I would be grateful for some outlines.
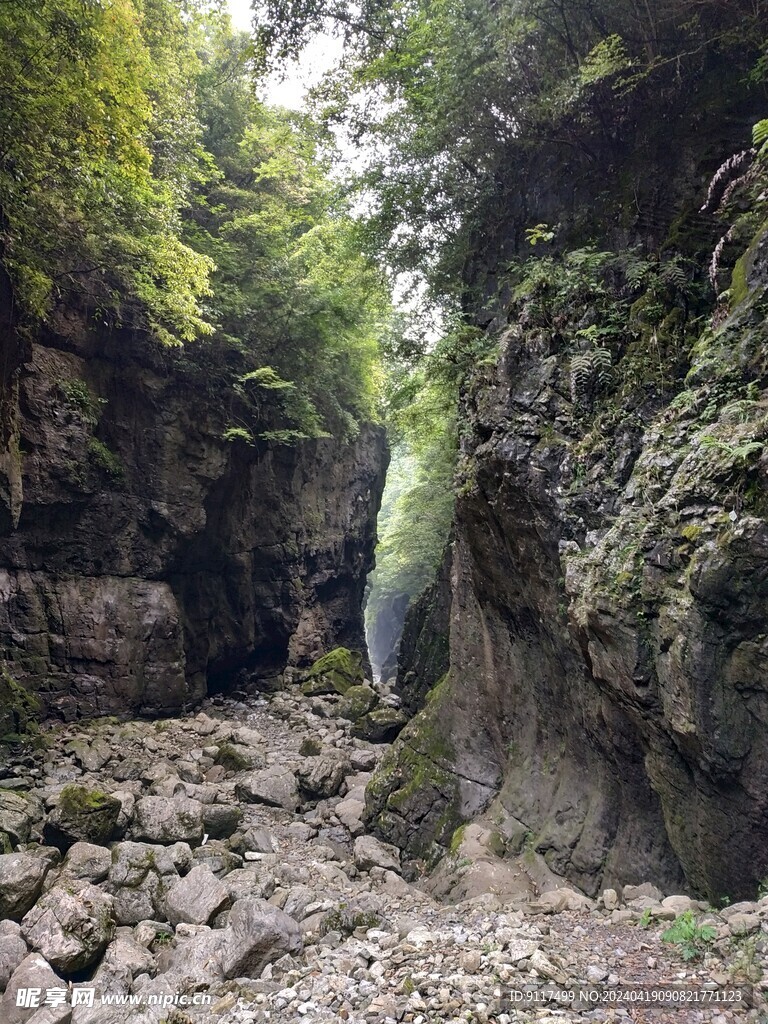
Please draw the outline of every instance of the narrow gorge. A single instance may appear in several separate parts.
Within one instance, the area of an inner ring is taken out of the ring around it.
[[[768,972],[768,12],[765,0],[507,0],[500,3],[240,0],[46,0],[0,6],[0,890],[0,1024],[553,1024],[558,1020],[765,1024]],[[292,76],[311,87],[289,108],[274,99]]]

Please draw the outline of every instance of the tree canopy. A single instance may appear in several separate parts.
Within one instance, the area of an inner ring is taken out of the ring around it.
[[[233,32],[226,14],[202,0],[43,0],[37,4],[0,4],[0,40],[5,58],[0,90],[0,247],[22,321],[46,319],[58,305],[75,304],[106,327],[125,326],[170,345],[188,345],[187,361],[196,361],[234,395],[232,439],[287,441],[327,433],[349,438],[362,420],[378,416],[378,342],[392,318],[387,281],[363,252],[358,228],[320,150],[324,133],[307,117],[267,108],[255,98],[252,48],[247,35]]]

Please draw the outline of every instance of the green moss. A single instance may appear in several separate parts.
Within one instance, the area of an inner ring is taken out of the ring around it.
[[[117,478],[123,476],[124,472],[123,466],[118,456],[105,444],[97,438],[91,437],[88,442],[88,457],[92,464],[98,469],[104,472],[110,477]]]
[[[307,674],[306,680],[301,691],[308,695],[336,692],[343,695],[353,686],[361,685],[364,681],[364,673],[362,665],[362,653],[339,647],[329,652],[314,663]]]
[[[466,824],[463,824],[455,830],[452,836],[450,844],[450,853],[453,855],[457,854],[464,837],[466,830]]]
[[[232,772],[237,772],[246,770],[252,767],[252,761],[246,756],[234,745],[225,741],[220,746],[215,759],[215,763],[221,766],[226,770]]]
[[[14,680],[4,665],[0,670],[0,742],[18,742],[36,731],[41,708],[39,701]]]
[[[344,700],[339,710],[339,716],[354,722],[370,712],[376,705],[379,699],[372,687],[365,685],[354,685],[347,690]]]
[[[704,527],[699,524],[689,524],[681,529],[681,535],[687,540],[694,543],[701,535],[704,531]]]
[[[747,268],[749,260],[749,250],[737,260],[732,273],[730,292],[730,305],[732,309],[739,305],[746,299],[748,294],[747,275]]]
[[[301,744],[299,750],[300,755],[306,757],[316,756],[320,754],[322,749],[322,744],[317,739],[310,737],[306,737]]]
[[[59,806],[68,813],[75,814],[101,811],[110,806],[114,802],[114,798],[98,790],[90,790],[84,787],[76,785],[66,785],[60,793]]]

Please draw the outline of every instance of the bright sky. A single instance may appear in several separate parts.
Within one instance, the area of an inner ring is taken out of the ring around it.
[[[340,43],[331,37],[321,36],[308,45],[299,62],[294,62],[286,67],[282,76],[271,76],[266,82],[262,91],[263,98],[270,104],[298,109],[303,106],[304,95],[307,89],[316,84],[326,71],[333,67],[340,54]],[[239,30],[251,31],[251,0],[227,0],[233,26]]]

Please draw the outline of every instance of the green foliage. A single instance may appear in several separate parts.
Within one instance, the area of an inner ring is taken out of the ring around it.
[[[40,317],[73,293],[85,292],[114,319],[151,327],[163,341],[189,340],[208,329],[199,304],[206,292],[210,262],[180,242],[178,216],[185,190],[179,186],[179,167],[195,165],[199,156],[194,135],[181,141],[166,117],[170,108],[181,110],[186,104],[194,55],[189,27],[174,0],[113,0],[108,4],[61,0],[45,0],[38,4],[0,4],[0,42],[4,55],[0,106],[6,113],[0,125],[0,202],[4,259],[21,306],[31,316]],[[174,134],[175,156],[161,161],[164,137]]]
[[[88,441],[88,455],[90,460],[95,467],[114,479],[121,478],[124,472],[122,463],[117,455],[103,442],[92,436]]]
[[[763,159],[768,153],[768,119],[762,119],[753,126],[752,135],[752,144],[758,151],[758,158]]]
[[[393,448],[386,486],[378,521],[379,541],[376,553],[376,567],[370,578],[371,589],[366,608],[367,629],[370,637],[375,637],[378,619],[388,611],[399,598],[415,598],[432,580],[448,538],[455,500],[453,483],[457,456],[456,406],[458,385],[485,357],[486,349],[480,345],[475,335],[458,328],[444,337],[431,352],[409,369],[402,364],[392,366],[389,380],[387,416]]]
[[[716,929],[709,925],[698,925],[692,911],[688,910],[679,916],[675,921],[662,935],[662,941],[676,945],[685,961],[695,960],[703,956],[707,946],[713,942],[716,937]]]
[[[327,178],[327,164],[319,152],[325,137],[308,116],[267,109],[252,97],[240,39],[225,30],[209,34],[200,89],[201,116],[214,111],[223,118],[206,134],[219,169],[217,176],[198,190],[185,231],[186,242],[215,262],[213,295],[208,307],[215,329],[207,358],[220,375],[223,364],[241,368],[231,383],[247,409],[241,426],[266,440],[283,443],[332,434],[345,439],[355,436],[361,422],[377,417],[380,386],[379,341],[392,316],[387,283],[374,264],[361,253],[359,231],[338,188]]]
[[[58,379],[57,386],[68,406],[75,411],[86,425],[93,427],[98,423],[101,411],[101,407],[107,404],[107,400],[93,395],[87,383],[79,378]]]
[[[727,456],[728,461],[736,465],[744,465],[754,456],[762,453],[765,448],[765,441],[752,440],[748,439],[738,444],[731,444],[712,435],[707,434],[701,437],[701,444],[704,449],[713,449],[723,452]]]
[[[120,325],[148,333],[168,346],[196,342],[176,365],[196,374],[233,423],[227,439],[252,437],[283,444],[330,433],[350,440],[362,421],[377,417],[380,387],[379,340],[391,320],[388,282],[362,251],[360,233],[339,187],[331,183],[322,150],[329,138],[307,117],[269,109],[254,98],[251,52],[247,37],[233,32],[219,5],[202,0],[42,0],[37,4],[0,4],[0,39],[5,59],[0,87],[0,245],[19,308],[30,321],[50,316],[59,305],[82,307],[107,328]],[[72,384],[62,383],[64,400],[93,426],[99,409]],[[116,466],[94,448],[95,461],[110,473]]]
[[[259,0],[254,4],[260,62],[265,67],[297,54],[314,32],[334,25],[347,44],[341,64],[315,96],[330,123],[344,122],[351,140],[363,143],[358,187],[370,206],[369,239],[391,266],[424,274],[438,293],[457,291],[467,255],[495,237],[495,233],[532,153],[559,145],[562,154],[594,154],[636,130],[637,118],[650,106],[663,118],[679,97],[698,85],[706,61],[728,59],[747,75],[762,57],[765,39],[764,11],[751,0],[701,0],[693,5],[687,0],[515,0],[491,4],[462,0],[419,0],[391,6],[376,0]]]
[[[231,427],[226,429],[222,435],[222,439],[229,442],[242,441],[251,446],[255,443],[253,435],[247,428],[237,427]]]

